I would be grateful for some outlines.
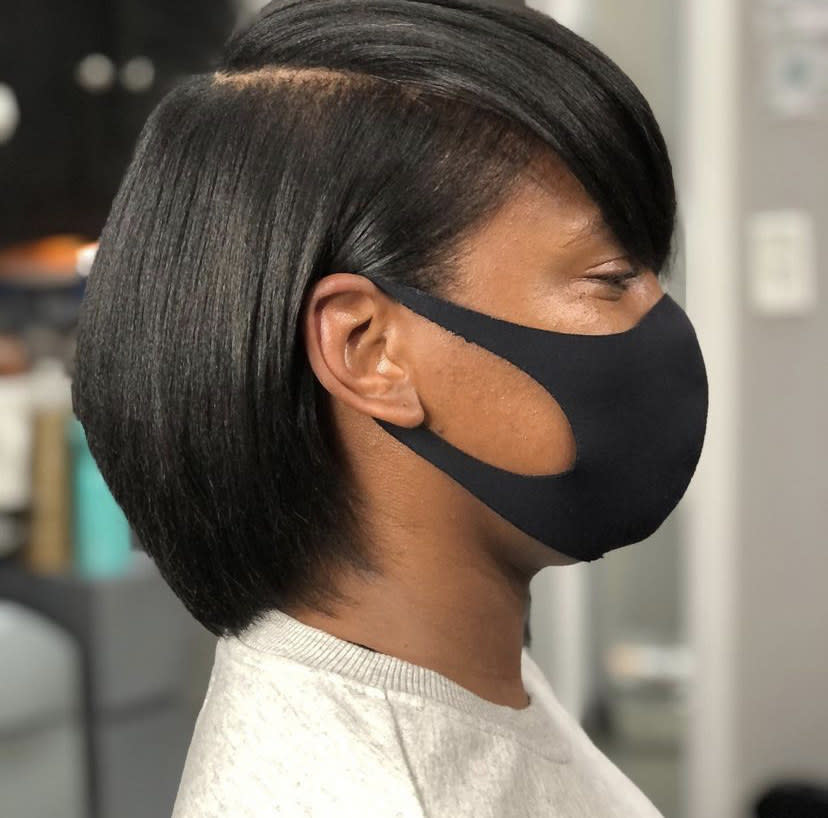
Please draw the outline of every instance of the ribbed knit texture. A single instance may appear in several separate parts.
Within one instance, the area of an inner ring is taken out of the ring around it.
[[[663,818],[642,792],[597,749],[575,719],[563,709],[526,647],[522,652],[521,669],[530,704],[520,710],[485,700],[438,672],[343,640],[273,609],[236,638],[220,638],[205,700],[196,723],[172,818],[393,818],[659,818]]]

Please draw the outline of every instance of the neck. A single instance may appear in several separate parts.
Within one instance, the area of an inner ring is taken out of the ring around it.
[[[436,671],[490,702],[516,708],[526,707],[528,699],[521,677],[521,659],[529,597],[527,584],[515,587],[488,571],[470,572],[468,561],[454,560],[454,573],[450,564],[439,571],[439,579],[404,570],[369,585],[354,579],[342,581],[340,588],[355,604],[335,610],[333,617],[311,609],[284,607],[284,611],[299,621],[347,641]],[[419,559],[420,566],[434,564],[427,560]]]

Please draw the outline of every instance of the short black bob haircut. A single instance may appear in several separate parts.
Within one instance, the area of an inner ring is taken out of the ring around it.
[[[377,543],[373,543],[328,411],[328,395],[309,367],[300,330],[303,300],[315,281],[333,272],[378,273],[445,297],[452,286],[458,243],[502,204],[533,158],[551,155],[579,180],[619,242],[635,261],[661,274],[671,252],[676,206],[672,169],[662,134],[646,100],[627,76],[595,47],[539,11],[507,8],[489,0],[275,0],[228,40],[212,71],[189,76],[169,91],[147,119],[103,230],[81,309],[72,383],[73,409],[85,429],[94,459],[142,545],[193,616],[215,635],[236,635],[270,608],[309,607],[330,613],[332,605],[349,603],[335,587],[339,571],[379,572]]]

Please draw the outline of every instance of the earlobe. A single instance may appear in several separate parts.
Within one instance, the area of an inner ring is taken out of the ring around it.
[[[399,337],[393,324],[395,316],[387,296],[365,277],[348,274],[334,274],[319,281],[307,298],[302,321],[302,326],[308,362],[318,380],[332,396],[360,413],[406,427],[416,427],[423,422],[424,414],[409,366],[404,362],[401,348],[391,348],[390,340]]]

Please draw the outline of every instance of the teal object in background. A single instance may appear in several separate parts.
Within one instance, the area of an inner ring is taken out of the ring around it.
[[[131,556],[131,544],[130,527],[122,510],[113,497],[90,451],[82,425],[73,413],[67,420],[67,439],[69,443],[71,456],[72,502],[72,535],[74,564],[78,574],[87,577],[105,577],[118,576],[128,572]]]

